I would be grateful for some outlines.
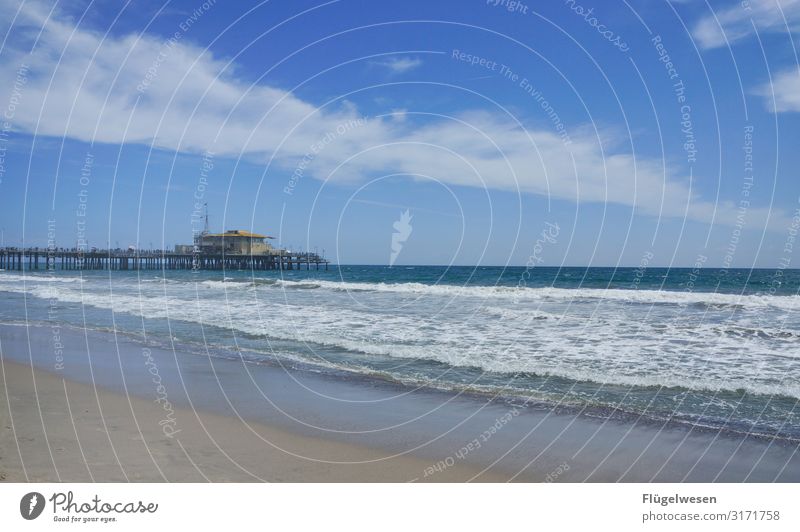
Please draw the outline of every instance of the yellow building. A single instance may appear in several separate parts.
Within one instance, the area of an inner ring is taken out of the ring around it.
[[[227,254],[254,255],[267,254],[271,252],[272,248],[266,240],[271,237],[242,230],[229,230],[224,233],[204,233],[199,236],[199,245],[201,252],[215,254],[223,253]]]

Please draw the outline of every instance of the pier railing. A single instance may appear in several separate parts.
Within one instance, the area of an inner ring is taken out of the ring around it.
[[[60,248],[18,248],[8,247],[0,249],[0,269],[9,270],[160,270],[247,270],[271,270],[320,269],[321,264],[327,271],[329,261],[315,253],[278,250],[267,254],[197,253],[180,253],[164,250],[87,250]]]

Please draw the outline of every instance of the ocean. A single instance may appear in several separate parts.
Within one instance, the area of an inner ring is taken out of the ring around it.
[[[655,423],[691,425],[699,430],[725,431],[800,442],[800,314],[800,270],[764,270],[500,267],[378,266],[333,266],[329,271],[139,271],[66,271],[0,272],[0,322],[13,325],[31,324],[115,332],[145,344],[178,349],[204,357],[221,357],[327,373],[336,376],[390,381],[409,388],[435,388],[491,396],[520,405],[574,410],[589,416],[625,415]]]

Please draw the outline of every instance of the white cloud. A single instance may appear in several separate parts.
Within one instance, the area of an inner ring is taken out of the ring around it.
[[[749,0],[747,8],[744,3],[735,2],[729,7],[717,10],[712,14],[706,15],[695,24],[692,33],[701,48],[709,49],[724,46],[728,43],[733,43],[751,36],[757,29],[760,34],[767,33],[777,33],[795,31],[800,27],[800,0]]]
[[[400,74],[414,69],[422,65],[422,60],[418,58],[404,57],[391,57],[388,59],[374,62],[374,64],[387,68],[392,74]]]
[[[762,96],[768,109],[773,112],[800,112],[800,70],[797,68],[793,68],[777,73],[773,78],[772,83],[766,83],[762,85],[756,90],[756,94]]]
[[[569,147],[553,129],[521,126],[510,117],[496,112],[465,112],[457,116],[420,123],[411,111],[403,114],[405,121],[391,117],[363,120],[353,104],[345,101],[333,107],[320,108],[284,90],[266,85],[251,85],[236,76],[223,60],[183,39],[169,47],[151,35],[106,37],[55,18],[45,22],[47,10],[27,2],[14,33],[16,48],[6,48],[0,56],[0,76],[12,80],[20,63],[27,63],[31,71],[13,122],[16,129],[42,135],[111,143],[140,143],[193,154],[209,150],[221,157],[244,157],[261,162],[271,161],[287,178],[316,144],[321,147],[304,169],[304,175],[339,182],[356,182],[377,172],[432,176],[447,184],[540,194],[578,202],[607,202],[635,207],[638,213],[679,217],[686,211],[689,218],[709,223],[716,206],[692,193],[686,179],[665,170],[660,160],[635,157],[615,147],[614,135],[601,133],[601,138],[589,127],[570,132]],[[735,224],[736,212],[732,204],[717,205],[716,221]],[[769,212],[752,208],[747,217],[756,226],[766,223]],[[41,27],[41,37],[32,55],[25,48],[31,40],[18,38],[20,30],[34,37]],[[162,59],[144,92],[136,90],[161,53]]]

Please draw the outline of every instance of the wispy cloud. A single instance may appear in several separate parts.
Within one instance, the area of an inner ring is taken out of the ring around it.
[[[768,109],[772,112],[800,112],[800,70],[796,67],[775,74],[772,83],[766,83],[760,86],[755,92],[763,98]]]
[[[748,4],[736,2],[729,7],[717,10],[712,14],[706,15],[697,22],[692,31],[693,36],[701,47],[707,49],[720,47],[740,41],[753,35],[757,31],[761,33],[782,33],[796,31],[800,26],[800,0],[749,0]]]
[[[0,77],[12,80],[20,63],[27,63],[31,72],[14,118],[14,128],[28,133],[110,143],[139,143],[187,153],[213,152],[220,157],[242,157],[277,167],[281,174],[291,174],[318,143],[331,138],[304,166],[304,175],[334,182],[358,182],[380,171],[434,177],[446,184],[539,194],[575,202],[606,202],[630,206],[638,213],[688,218],[706,222],[736,223],[736,206],[706,201],[691,190],[688,179],[665,166],[661,160],[636,157],[624,149],[623,137],[586,126],[570,132],[571,144],[567,146],[555,130],[518,123],[513,117],[496,112],[466,111],[435,121],[418,121],[410,111],[402,121],[389,117],[364,120],[353,103],[319,107],[275,86],[251,84],[234,76],[235,70],[209,52],[182,39],[165,48],[165,42],[152,36],[103,36],[58,18],[47,18],[48,8],[26,1],[11,37],[0,59]],[[753,226],[765,224],[770,212],[753,208],[747,214]],[[22,46],[31,44],[19,34],[38,35],[41,28],[41,37],[32,54]],[[146,90],[137,90],[156,60],[158,65]]]
[[[422,65],[422,59],[403,56],[404,57],[391,57],[385,60],[378,61],[374,61],[373,64],[386,68],[393,74],[400,74],[414,69]]]

